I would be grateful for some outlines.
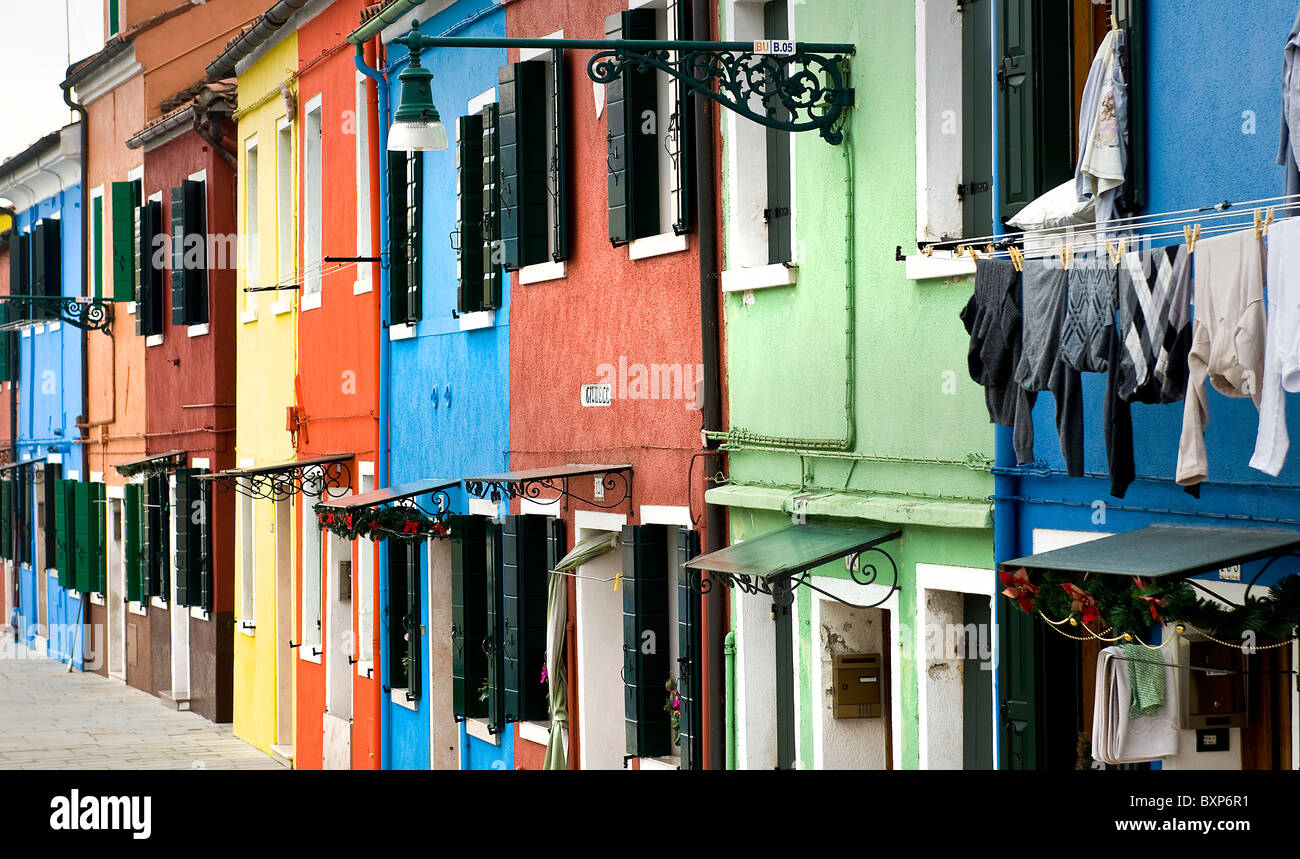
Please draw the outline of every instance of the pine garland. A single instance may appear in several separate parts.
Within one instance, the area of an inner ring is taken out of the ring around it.
[[[1129,633],[1140,636],[1154,624],[1184,622],[1224,639],[1239,639],[1247,629],[1260,636],[1278,639],[1291,638],[1300,622],[1300,575],[1290,575],[1280,580],[1263,595],[1249,597],[1241,607],[1230,606],[1202,597],[1185,580],[1167,585],[1134,577],[1104,575],[1082,576],[1053,573],[1036,573],[1032,576],[1002,571],[999,577],[1006,588],[1002,593],[1017,602],[1021,609],[1031,614],[1038,612],[1055,621],[1076,615],[1088,623],[1094,611],[1098,621],[1116,634]]]
[[[358,538],[381,539],[398,539],[411,541],[433,539],[444,539],[450,537],[450,528],[445,516],[432,517],[415,507],[395,506],[341,510],[317,504],[314,508],[321,528],[350,541]]]

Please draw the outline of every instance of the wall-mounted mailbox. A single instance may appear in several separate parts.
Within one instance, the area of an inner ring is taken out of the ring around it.
[[[883,716],[884,693],[881,687],[884,681],[883,662],[880,654],[839,654],[834,657],[833,670],[834,687],[833,696],[833,717],[838,718],[879,718]]]
[[[1247,724],[1248,716],[1246,698],[1246,659],[1240,651],[1205,641],[1192,641],[1188,649],[1188,664],[1196,669],[1188,671],[1185,717],[1185,727],[1196,729],[1242,727]]]

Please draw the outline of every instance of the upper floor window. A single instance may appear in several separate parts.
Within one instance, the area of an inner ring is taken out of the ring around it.
[[[322,117],[321,98],[317,96],[307,103],[304,136],[303,246],[304,296],[318,295],[321,291],[322,259]]]

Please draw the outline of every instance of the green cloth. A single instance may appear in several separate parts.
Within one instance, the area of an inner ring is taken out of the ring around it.
[[[1128,660],[1131,689],[1131,698],[1129,710],[1130,718],[1155,715],[1164,707],[1166,698],[1166,674],[1161,653],[1149,649],[1139,644],[1128,644],[1123,646],[1124,655]]]
[[[567,599],[566,576],[551,573],[548,596],[547,669],[550,727],[543,768],[548,770],[568,768],[565,747],[565,734],[567,730],[567,683],[563,654],[563,648],[567,614]]]

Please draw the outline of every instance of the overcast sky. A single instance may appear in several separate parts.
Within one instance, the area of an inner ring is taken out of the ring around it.
[[[64,78],[69,59],[76,61],[97,51],[103,44],[103,0],[0,0],[0,55],[6,67],[0,86],[0,162],[14,155],[44,135],[71,122],[74,116],[64,103],[59,85]]]

